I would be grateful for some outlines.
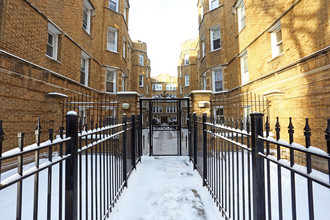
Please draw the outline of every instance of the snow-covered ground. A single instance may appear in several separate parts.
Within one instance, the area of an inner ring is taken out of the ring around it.
[[[133,172],[128,182],[128,188],[124,190],[122,195],[109,217],[112,220],[198,220],[202,219],[209,220],[213,220],[222,219],[221,215],[206,188],[202,186],[202,181],[197,171],[194,171],[188,157],[152,157],[142,156],[142,163],[137,165],[137,170]]]

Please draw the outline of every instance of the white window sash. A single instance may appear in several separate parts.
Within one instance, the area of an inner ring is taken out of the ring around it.
[[[248,59],[247,53],[246,52],[244,53],[243,54],[240,59],[241,59],[241,77],[242,85],[243,85],[249,82],[249,79],[248,66],[246,68],[245,63],[245,61],[249,61],[245,59]]]
[[[108,50],[113,52],[117,52],[117,47],[118,41],[117,43],[118,34],[118,30],[114,29],[109,27],[108,33],[108,37],[107,48]],[[113,38],[114,36],[114,40]]]
[[[210,10],[212,10],[219,7],[219,0],[210,0]]]

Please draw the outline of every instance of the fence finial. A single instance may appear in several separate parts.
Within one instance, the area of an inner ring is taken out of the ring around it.
[[[304,128],[304,132],[305,130],[304,134],[306,141],[306,148],[309,148],[310,146],[310,145],[311,129],[309,125],[308,118],[306,118],[306,124]]]
[[[280,138],[280,130],[279,117],[276,117],[275,132],[276,130],[276,139],[279,140]]]
[[[0,138],[2,135],[3,137],[5,133],[4,132],[2,126],[2,122],[4,121],[0,120]]]
[[[289,117],[289,124],[288,129],[290,144],[294,143],[293,142],[293,137],[294,131],[294,127],[292,123],[292,117]]]
[[[325,139],[328,141],[330,141],[330,119],[327,119],[328,124],[327,127],[325,131]],[[328,151],[329,150],[330,150],[329,148]],[[329,151],[328,152],[330,153]]]
[[[266,135],[268,138],[269,134],[270,128],[269,118],[267,115],[266,120],[265,127],[266,131]]]

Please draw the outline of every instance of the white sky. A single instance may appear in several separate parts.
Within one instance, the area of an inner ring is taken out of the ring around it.
[[[163,73],[167,73],[176,77],[177,71],[177,62],[180,55],[180,44],[186,40],[197,38],[198,31],[197,0],[130,0],[129,30],[132,40],[140,40],[147,43],[148,49],[148,56],[151,60],[151,72],[153,76]]]

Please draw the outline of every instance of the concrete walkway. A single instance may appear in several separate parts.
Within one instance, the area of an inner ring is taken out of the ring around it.
[[[220,214],[206,188],[202,188],[202,181],[197,171],[194,171],[188,157],[149,157],[143,156],[142,163],[137,165],[137,170],[133,172],[128,182],[128,188],[125,188],[123,193],[108,219],[115,220],[199,220],[203,219],[212,220],[222,219]]]

